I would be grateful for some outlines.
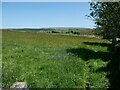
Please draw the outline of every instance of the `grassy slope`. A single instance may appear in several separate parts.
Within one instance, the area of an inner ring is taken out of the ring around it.
[[[102,45],[101,43],[107,42],[107,41],[100,39],[90,38],[86,38],[74,36],[55,35],[43,34],[42,34],[23,32],[3,31],[3,61],[2,59],[3,67],[3,87],[10,87],[14,82],[19,81],[26,81],[28,84],[29,88],[41,87],[44,88],[44,87],[48,88],[53,88],[57,87],[61,88],[65,87],[70,88],[84,88],[88,87],[93,88],[104,88],[109,87],[109,82],[107,77],[105,76],[110,72],[103,72],[98,70],[101,68],[105,68],[109,60],[106,56],[107,54],[108,56],[107,46]],[[97,41],[97,44],[92,43]]]

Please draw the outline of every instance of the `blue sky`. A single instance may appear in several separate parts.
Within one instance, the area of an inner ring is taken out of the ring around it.
[[[93,21],[89,18],[86,15],[90,13],[89,7],[89,3],[87,2],[3,2],[2,5],[2,27],[5,28],[35,28],[52,27],[78,27],[93,28],[95,26]]]
[[[0,1],[0,28],[2,28],[2,3]]]

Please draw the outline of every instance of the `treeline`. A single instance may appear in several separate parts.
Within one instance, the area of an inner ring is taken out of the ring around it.
[[[50,32],[48,33],[62,33],[69,34],[73,34],[80,35],[80,32],[78,31],[73,31],[75,30],[71,31],[73,30],[69,31],[66,31],[62,32],[64,31],[60,32],[62,31],[53,30]]]

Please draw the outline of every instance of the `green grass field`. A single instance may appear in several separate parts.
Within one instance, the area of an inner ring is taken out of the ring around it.
[[[107,75],[111,72],[107,71],[103,71],[100,69],[105,68],[106,68],[110,60],[109,57],[109,52],[107,49],[109,42],[106,40],[94,38],[88,38],[77,36],[55,35],[54,35],[43,33],[21,32],[13,31],[3,31],[3,38],[2,47],[3,51],[2,56],[2,73],[3,73],[2,77],[3,87],[5,88],[9,88],[14,82],[19,81],[26,81],[28,85],[29,88],[108,88],[110,85],[109,78],[107,78]]]

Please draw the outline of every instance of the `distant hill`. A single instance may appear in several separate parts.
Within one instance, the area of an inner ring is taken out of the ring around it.
[[[4,30],[39,30],[37,31],[44,30],[94,30],[90,28],[85,28],[73,27],[51,27],[49,28],[13,28],[1,29]]]

